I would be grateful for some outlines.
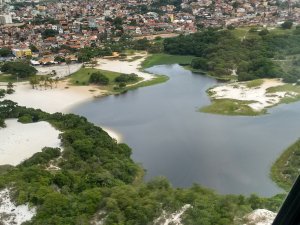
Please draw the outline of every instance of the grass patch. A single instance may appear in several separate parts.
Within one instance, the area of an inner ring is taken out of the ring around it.
[[[98,72],[102,72],[101,73],[109,78],[110,83],[114,83],[114,79],[120,75],[121,75],[121,73],[108,71],[104,70],[97,69],[91,68],[81,68],[80,70],[70,75],[69,79],[72,84],[75,85],[84,85],[84,86],[89,84],[89,80],[92,73]]]
[[[152,79],[147,81],[142,82],[136,85],[134,85],[130,87],[128,87],[128,90],[133,89],[137,89],[135,88],[150,86],[155,85],[161,83],[163,83],[169,80],[169,77],[165,75],[155,75],[155,78]]]
[[[126,61],[131,62],[132,62],[140,59],[144,57],[142,56],[134,56]]]
[[[300,85],[286,84],[284,85],[279,86],[275,87],[272,87],[267,89],[267,93],[284,92],[295,92],[300,94]]]
[[[133,84],[142,80],[143,79],[139,77],[137,81],[129,83],[127,83],[128,86],[116,90],[113,88],[119,84],[114,81],[116,77],[117,77],[122,74],[121,73],[91,68],[81,68],[80,70],[70,76],[69,79],[70,83],[74,85],[82,85],[84,86],[89,85],[89,80],[92,73],[96,72],[100,72],[109,78],[109,85],[103,86],[99,86],[102,90],[106,90],[112,94],[116,94],[125,92],[129,90],[135,89],[141,87],[149,86],[154,85],[160,83],[166,82],[169,78],[168,76],[161,75],[157,75],[151,80],[139,83],[135,85]]]
[[[261,86],[264,82],[264,80],[262,79],[256,79],[258,80],[254,80],[246,82],[246,86],[249,88],[252,88]]]
[[[247,34],[250,28],[251,27],[241,27],[237,28],[231,31],[232,34],[235,34],[233,35],[240,39],[244,38]]]
[[[182,64],[186,65],[191,63],[192,59],[196,57],[194,56],[176,55],[172,55],[166,54],[160,53],[162,54],[154,54],[147,57],[142,64],[142,68],[145,69],[157,65],[177,64]]]
[[[300,140],[299,140],[285,150],[282,154],[275,162],[272,166],[271,171],[271,177],[273,181],[277,183],[277,185],[287,191],[289,191],[297,177],[298,177],[300,168]]]
[[[292,93],[288,95],[288,94],[280,100],[281,105],[282,103],[286,104],[295,102],[300,100],[300,85],[286,84],[285,85],[274,87],[269,88],[266,90],[268,94],[279,92],[285,92]]]
[[[0,82],[10,82],[14,83],[15,82],[20,82],[27,81],[30,79],[28,78],[18,78],[17,80],[16,76],[14,76],[10,74],[0,74]]]
[[[17,81],[16,77],[9,74],[0,74],[0,82],[16,82]]]
[[[76,85],[85,86],[89,85],[89,81],[91,74],[96,72],[100,72],[104,75],[109,78],[109,84],[107,85],[99,85],[99,87],[103,90],[105,90],[113,94],[120,93],[121,93],[125,91],[131,87],[131,86],[127,88],[127,87],[116,89],[114,89],[114,87],[118,87],[119,83],[115,82],[115,78],[121,75],[122,73],[115,72],[97,69],[91,68],[81,68],[80,70],[72,74],[69,78],[69,80],[72,85]],[[133,84],[142,80],[142,78],[138,77],[138,81],[132,82],[127,83],[127,85]]]
[[[243,101],[231,99],[216,99],[214,100],[213,100],[212,104],[208,106],[206,106],[200,109],[201,112],[216,114],[226,115],[230,115],[251,116],[255,116],[260,115],[265,113],[267,111],[255,111],[249,106],[247,105],[250,103],[254,103],[254,101]]]

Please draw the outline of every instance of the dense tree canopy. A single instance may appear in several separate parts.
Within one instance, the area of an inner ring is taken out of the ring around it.
[[[2,65],[0,69],[1,69],[2,72],[10,74],[17,76],[21,78],[24,78],[35,75],[37,72],[37,70],[28,63],[26,62],[20,61],[17,61],[13,62],[7,62]]]
[[[10,49],[6,48],[0,48],[0,56],[2,57],[6,57],[10,55],[12,53]]]
[[[201,32],[185,36],[181,35],[175,38],[164,39],[164,51],[169,54],[190,55],[198,56],[193,61],[191,65],[194,69],[199,69],[208,72],[209,74],[219,78],[225,78],[233,74],[233,70],[237,72],[238,80],[242,81],[262,78],[283,77],[290,81],[291,76],[295,76],[296,73],[285,71],[272,59],[277,56],[300,54],[300,49],[299,45],[300,39],[300,35],[296,33],[283,35],[271,33],[266,30],[262,30],[256,35],[252,35],[242,41],[234,36],[231,30],[218,30],[208,29]]]
[[[119,75],[119,76],[115,78],[115,82],[120,83],[126,83],[133,82],[138,80],[138,76],[135,74],[123,74]]]
[[[58,31],[51,29],[47,29],[42,32],[42,37],[45,39],[51,37],[55,37],[58,33]]]
[[[94,84],[107,85],[109,84],[109,78],[104,75],[100,72],[94,72],[96,73],[92,73],[90,77],[89,82]]]
[[[293,25],[293,22],[291,21],[284,21],[286,22],[282,23],[281,27],[284,29],[291,29]]]

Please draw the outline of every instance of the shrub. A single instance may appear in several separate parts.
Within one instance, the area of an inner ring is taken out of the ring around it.
[[[18,118],[18,122],[23,123],[32,123],[33,122],[32,117],[31,115],[27,114],[24,115]]]
[[[108,85],[109,83],[109,78],[104,75],[103,74],[99,72],[94,72],[96,73],[92,73],[89,80],[89,83],[104,85]]]
[[[136,74],[121,74],[121,75],[115,78],[115,82],[120,83],[125,83],[137,81],[138,77]]]

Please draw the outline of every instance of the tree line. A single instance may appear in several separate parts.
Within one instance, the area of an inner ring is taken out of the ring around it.
[[[179,209],[186,204],[192,205],[183,215],[183,225],[222,225],[233,224],[237,216],[242,215],[258,208],[265,208],[276,211],[280,206],[284,196],[278,195],[271,198],[263,198],[253,195],[248,197],[240,195],[220,195],[209,189],[196,185],[189,188],[173,188],[166,178],[158,177],[147,182],[143,181],[143,169],[131,159],[132,150],[125,144],[119,144],[100,128],[88,122],[86,118],[72,114],[65,114],[59,113],[49,114],[39,110],[19,106],[11,101],[5,100],[0,103],[0,118],[4,121],[8,118],[16,118],[21,122],[28,123],[42,121],[47,121],[60,130],[61,148],[45,148],[15,167],[0,167],[0,189],[7,187],[12,187],[12,196],[18,205],[26,203],[37,207],[37,215],[25,225],[41,224],[46,225],[60,225],[64,224],[75,225],[89,225],[92,219],[101,220],[107,225],[123,224],[129,225],[152,224],[164,211],[172,213]],[[58,166],[59,170],[48,170],[50,164]]]
[[[192,68],[203,71],[218,78],[226,78],[236,73],[239,81],[244,81],[262,78],[270,78],[279,77],[288,82],[296,82],[299,78],[299,71],[292,70],[284,71],[279,64],[274,61],[275,57],[299,54],[300,52],[299,44],[300,38],[300,26],[292,33],[280,34],[276,34],[268,32],[258,32],[253,29],[248,32],[257,32],[257,35],[252,35],[241,40],[236,37],[231,30],[218,30],[209,28],[197,33],[185,36],[181,35],[177,37],[164,40],[164,51],[169,54],[188,55],[194,55],[196,57],[191,64]]]

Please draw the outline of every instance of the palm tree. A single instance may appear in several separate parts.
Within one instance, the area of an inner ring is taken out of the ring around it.
[[[68,75],[70,75],[70,68],[71,60],[70,59],[66,59],[66,63],[68,66]]]
[[[13,88],[14,86],[12,82],[8,82],[7,86],[8,90],[9,88]]]
[[[35,89],[36,87],[37,84],[38,86],[39,82],[39,81],[37,77],[35,76],[34,76],[30,78],[30,84],[32,85],[32,89]]]
[[[53,87],[53,79],[51,78],[50,77],[48,81],[49,81],[50,88],[52,89]]]
[[[59,79],[58,77],[55,77],[55,80],[54,81],[57,89],[57,86]]]
[[[8,94],[12,94],[14,91],[13,87],[14,87],[13,83],[12,82],[8,82],[7,87],[7,92]]]
[[[56,70],[52,70],[52,75],[54,76],[58,75],[57,74]]]

